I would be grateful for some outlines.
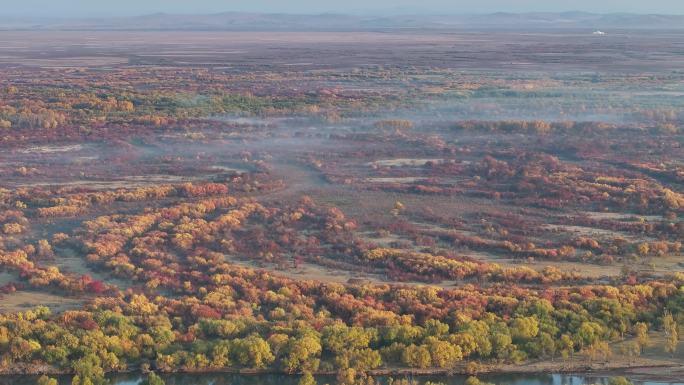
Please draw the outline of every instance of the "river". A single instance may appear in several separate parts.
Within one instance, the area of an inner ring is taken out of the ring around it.
[[[210,373],[212,374],[170,374],[162,376],[167,385],[297,385],[299,376],[275,375],[243,375]],[[589,375],[550,374],[495,374],[478,376],[481,380],[499,385],[568,385],[607,384],[608,377]],[[421,376],[416,378],[421,385],[426,381],[441,382],[447,385],[462,385],[468,376],[456,375],[454,376]],[[110,385],[138,385],[144,378],[139,374],[119,374],[110,376]],[[37,377],[33,376],[5,376],[0,378],[0,385],[35,385]],[[634,385],[684,385],[684,379],[678,382],[657,382],[633,380]],[[331,376],[320,376],[316,378],[319,385],[330,384],[335,384],[335,378]],[[59,385],[71,385],[71,376],[60,376]],[[382,383],[386,379],[379,376]]]

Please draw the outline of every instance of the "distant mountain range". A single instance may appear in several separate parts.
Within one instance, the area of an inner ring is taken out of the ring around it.
[[[478,28],[586,28],[594,29],[629,28],[684,29],[684,15],[650,15],[618,13],[612,14],[597,14],[581,12],[546,13],[497,13],[482,15],[449,15],[361,16],[334,14],[307,15],[243,13],[227,12],[218,14],[195,15],[154,14],[135,17],[115,18],[69,19],[40,19],[0,18],[0,29],[38,29],[117,30],[234,30],[239,31],[262,30],[267,31],[290,30],[313,30],[317,31],[334,30],[363,30],[415,28],[427,29]]]

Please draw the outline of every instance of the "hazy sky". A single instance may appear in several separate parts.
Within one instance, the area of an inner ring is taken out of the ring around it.
[[[684,0],[278,0],[0,0],[0,16],[106,16],[122,16],[146,14],[158,12],[177,13],[212,13],[230,11],[303,13],[322,13],[326,12],[349,13],[388,13],[397,14],[404,13],[457,14],[470,13],[548,11],[560,11],[577,10],[595,12],[619,12],[684,14]]]

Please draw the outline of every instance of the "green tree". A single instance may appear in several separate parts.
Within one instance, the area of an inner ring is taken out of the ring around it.
[[[403,351],[401,357],[402,363],[410,367],[419,368],[425,368],[430,367],[432,362],[432,358],[430,352],[427,347],[423,345],[419,346],[415,345],[408,345]]]
[[[561,355],[563,359],[567,359],[573,355],[574,351],[574,342],[570,336],[564,333],[559,340],[557,344],[557,348]]]
[[[441,322],[441,321],[435,319],[426,321],[425,326],[425,332],[427,336],[441,337],[446,336],[449,332],[449,325]]]
[[[227,367],[231,365],[231,361],[230,357],[231,353],[231,345],[229,341],[220,341],[213,346],[211,354],[212,359],[211,362],[211,366],[215,368],[223,368]]]
[[[600,340],[601,336],[603,332],[603,328],[600,324],[593,322],[583,322],[575,333],[574,338],[575,344],[581,349],[587,346],[589,346]]]
[[[503,359],[507,358],[514,348],[512,344],[512,339],[510,335],[500,332],[496,332],[491,336],[492,351],[497,358]]]
[[[352,385],[356,384],[356,380],[357,374],[356,370],[352,368],[342,370],[338,371],[336,378],[338,385]]]
[[[75,375],[72,381],[72,385],[102,385],[106,384],[104,373],[99,357],[91,353],[73,363],[73,368]]]
[[[308,370],[313,371],[317,370],[320,362],[319,357],[322,351],[322,347],[318,335],[311,333],[307,333],[300,337],[293,337],[289,339],[283,353],[282,366],[290,373],[300,370]]]
[[[311,372],[306,371],[303,375],[298,382],[298,385],[317,385],[317,382]]]
[[[335,363],[338,369],[344,369],[351,367],[360,371],[365,371],[375,369],[382,365],[382,358],[379,352],[369,348],[365,348],[367,349],[352,350],[342,353],[337,354],[335,357]]]
[[[162,378],[161,378],[153,372],[150,372],[147,377],[140,385],[165,385],[165,383]]]
[[[242,365],[247,367],[260,369],[265,368],[273,362],[275,358],[270,350],[270,346],[264,339],[257,335],[252,335],[243,339],[234,340],[234,345],[232,351],[235,356],[237,361]]]
[[[426,340],[432,359],[433,366],[441,368],[451,368],[455,366],[457,362],[461,361],[463,357],[460,347],[445,341],[440,341],[433,337],[431,337]]]
[[[490,339],[490,330],[489,326],[486,322],[478,320],[479,321],[472,321],[468,322],[461,328],[463,332],[470,336],[475,343],[476,346],[475,351],[480,357],[484,358],[489,357],[492,353],[492,343]]]
[[[520,318],[515,318],[511,324],[510,329],[512,338],[517,341],[529,340],[537,336],[539,332],[539,321],[534,317],[522,317]]]
[[[526,350],[532,355],[542,357],[553,357],[556,351],[556,343],[551,335],[542,331],[536,338],[529,342],[526,346]]]
[[[459,346],[463,356],[466,357],[477,350],[478,347],[477,342],[474,337],[470,334],[466,332],[461,333],[453,334],[449,336],[449,342],[455,345]]]
[[[366,329],[358,327],[349,327],[338,322],[337,324],[325,327],[322,331],[321,342],[323,347],[333,353],[341,353],[350,350],[367,348],[372,340],[377,339],[377,332],[373,329]]]
[[[36,385],[58,385],[58,381],[56,379],[48,377],[49,376],[43,375],[37,380]]]
[[[481,381],[476,377],[472,376],[468,378],[467,378],[463,385],[494,385],[494,384]]]

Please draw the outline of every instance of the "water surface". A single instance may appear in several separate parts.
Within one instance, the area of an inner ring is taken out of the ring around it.
[[[167,385],[297,385],[300,377],[275,374],[263,375],[244,375],[212,373],[210,374],[173,374],[161,375]],[[568,385],[607,384],[609,378],[604,376],[584,375],[552,374],[494,374],[478,376],[481,380],[499,385]],[[447,385],[463,385],[468,376],[456,375],[454,376],[425,376],[415,377],[421,385],[427,381],[441,382]],[[142,374],[119,374],[110,376],[110,385],[138,385],[143,379]],[[0,385],[35,385],[37,376],[2,376],[0,380]],[[684,379],[679,382],[665,382],[632,380],[635,385],[684,385]],[[336,381],[334,376],[317,376],[318,385],[330,384],[334,385]],[[60,376],[59,381],[60,385],[71,385],[71,376]],[[386,383],[386,377],[379,377],[380,383]]]

